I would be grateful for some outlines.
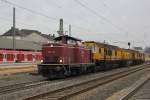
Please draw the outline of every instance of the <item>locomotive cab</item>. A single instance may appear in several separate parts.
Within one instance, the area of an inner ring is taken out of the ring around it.
[[[54,39],[55,41],[55,43],[60,43],[65,44],[72,45],[76,46],[74,45],[80,45],[81,44],[81,40],[67,35],[63,35],[65,36],[61,36]]]
[[[47,64],[63,64],[72,63],[73,59],[73,50],[74,48],[72,47],[78,46],[78,44],[81,40],[65,35],[66,36],[62,36],[55,38],[55,42],[53,43],[51,43],[43,45],[42,49],[43,59],[43,65],[44,63]]]

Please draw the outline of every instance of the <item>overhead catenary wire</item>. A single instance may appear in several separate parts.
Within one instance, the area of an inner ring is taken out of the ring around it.
[[[89,7],[80,1],[78,0],[73,0],[81,6],[88,10],[90,12],[98,17],[104,21],[110,24],[117,29],[121,31],[124,31],[125,33],[129,33],[129,32],[118,26],[111,21],[105,17],[101,15],[94,10]]]
[[[58,19],[44,14],[40,12],[27,8],[14,3],[7,0],[0,0],[1,1],[10,5],[17,7],[21,9],[23,9],[32,13],[42,16],[54,21],[58,21]],[[82,27],[72,24],[72,26],[80,29],[85,30],[88,32],[94,32],[92,30]],[[89,8],[90,10],[91,11],[98,16],[99,16],[97,13]],[[106,21],[110,23],[110,22],[102,16],[99,17],[101,17]],[[69,24],[71,23],[66,23],[66,22],[64,23]],[[114,24],[111,23],[113,26]],[[78,2],[79,2],[79,1],[78,0]],[[83,6],[84,6],[84,5],[83,4]],[[85,5],[85,7],[86,7],[86,6]],[[120,28],[120,30],[121,30],[121,29]]]
[[[44,29],[53,31],[55,31],[49,28],[50,27],[45,26],[41,25],[43,26],[39,26],[37,23],[36,25],[32,24],[28,24],[24,22],[17,19],[17,23],[20,27],[20,25],[23,26],[29,26],[35,29],[35,28],[40,27],[44,28]],[[0,15],[0,20],[4,21],[8,23],[9,23],[13,20],[7,18],[1,17]],[[6,26],[6,25],[5,24],[5,26]]]
[[[110,7],[103,1],[97,0],[97,1],[102,3],[104,7],[110,10]]]
[[[1,1],[13,6],[23,9],[32,13],[37,14],[52,20],[57,21],[58,21],[57,18],[51,17],[44,14],[40,12],[34,11],[36,10],[29,9],[25,7],[19,5],[11,2],[7,0],[1,0]]]
[[[13,6],[13,7],[17,7],[18,8],[23,9],[30,12],[35,14],[38,15],[42,16],[50,20],[52,20],[58,22],[59,19],[57,18],[46,15],[43,13],[30,9],[19,5],[14,3],[7,0],[0,0],[1,1],[5,3]],[[77,25],[72,24],[72,27],[74,27],[84,30],[88,32],[94,32],[89,29],[82,27],[81,27]],[[69,23],[68,23],[65,21],[66,24],[71,24]]]

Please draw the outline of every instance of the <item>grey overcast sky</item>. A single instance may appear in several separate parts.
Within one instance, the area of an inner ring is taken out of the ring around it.
[[[150,10],[150,0],[0,0],[0,34],[2,34],[9,29],[12,25],[12,9],[13,5],[9,4],[10,3],[17,5],[16,8],[16,27],[20,29],[31,29],[40,31],[46,34],[57,34],[56,32],[58,29],[59,21],[60,17],[64,19],[64,30],[68,31],[68,24],[72,24],[72,35],[81,39],[84,40],[102,41],[106,40],[107,43],[118,45],[122,47],[127,47],[127,42],[131,42],[132,46],[142,46],[140,47],[150,46]],[[20,7],[28,8],[26,9],[28,10],[20,8]]]

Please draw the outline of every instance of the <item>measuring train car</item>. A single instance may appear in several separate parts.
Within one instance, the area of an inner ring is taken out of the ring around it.
[[[92,51],[92,56],[93,54],[92,59],[95,64],[96,64],[96,68],[97,70],[102,69],[110,69],[116,67],[126,66],[139,64],[143,63],[145,59],[144,58],[144,54],[137,51],[132,50],[128,49],[119,48],[119,47],[103,43],[96,42],[92,41],[86,41],[88,42],[83,42],[83,45],[91,49]]]

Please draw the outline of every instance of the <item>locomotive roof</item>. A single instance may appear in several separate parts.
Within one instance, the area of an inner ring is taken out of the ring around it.
[[[81,41],[80,39],[66,35],[62,36],[60,36],[55,38],[54,40],[61,40],[62,38],[63,37],[64,37],[68,40]]]

